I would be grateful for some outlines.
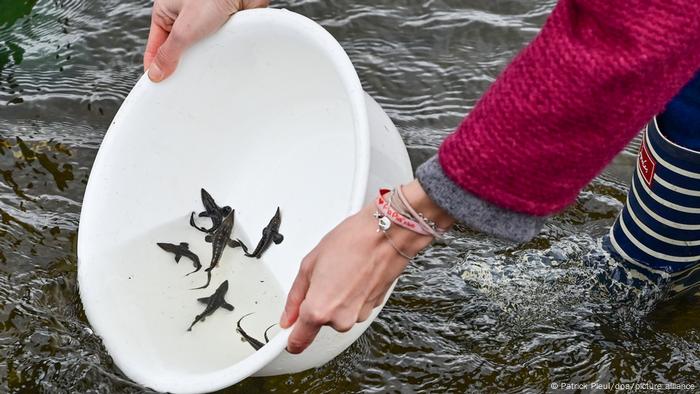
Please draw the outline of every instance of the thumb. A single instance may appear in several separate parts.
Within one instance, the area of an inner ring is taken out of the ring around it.
[[[148,73],[150,79],[154,82],[159,82],[170,76],[175,70],[182,54],[189,45],[190,41],[178,31],[176,23],[164,43],[160,46],[154,59],[149,68]]]

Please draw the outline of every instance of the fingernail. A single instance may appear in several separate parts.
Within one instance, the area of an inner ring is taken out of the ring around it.
[[[163,78],[163,73],[162,71],[158,66],[156,63],[152,64],[149,70],[149,74],[148,74],[150,79],[155,82],[160,82]]]
[[[281,328],[286,328],[287,322],[287,312],[288,311],[284,310],[280,319],[280,324]]]

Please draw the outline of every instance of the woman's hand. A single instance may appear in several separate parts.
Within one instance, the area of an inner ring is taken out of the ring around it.
[[[300,353],[309,346],[323,325],[329,325],[339,332],[349,331],[358,322],[366,320],[374,308],[381,305],[388,289],[408,264],[408,260],[397,252],[382,232],[378,232],[378,221],[373,215],[376,210],[374,204],[369,204],[356,214],[346,219],[322,239],[319,244],[303,260],[298,274],[288,296],[286,305],[280,323],[283,328],[296,324],[289,338],[287,349],[290,353]],[[404,192],[414,208],[436,222],[441,227],[450,227],[453,220],[430,200],[417,182],[413,181],[404,188]],[[393,224],[388,233],[392,243],[403,253],[412,256],[431,243],[433,237],[421,235]]]
[[[159,82],[171,75],[175,69],[183,52],[193,44],[218,30],[228,19],[232,15],[240,10],[267,7],[270,0],[155,0],[153,8],[150,32],[144,56],[144,69],[148,70],[148,75],[152,81]]]

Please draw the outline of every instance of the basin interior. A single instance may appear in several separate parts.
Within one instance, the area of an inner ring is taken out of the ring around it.
[[[111,126],[95,161],[85,196],[79,234],[79,280],[81,296],[88,319],[117,364],[132,379],[158,390],[183,392],[212,390],[227,386],[250,375],[282,351],[284,341],[274,341],[256,353],[235,331],[235,323],[242,315],[254,312],[242,322],[246,331],[261,341],[264,329],[278,321],[288,291],[302,259],[326,232],[362,203],[368,163],[367,128],[361,87],[347,57],[326,31],[300,16],[279,10],[256,10],[239,13],[218,33],[188,50],[173,77],[157,85],[142,77],[124,103]],[[204,241],[204,234],[189,226],[189,213],[202,210],[200,188],[206,188],[219,204],[235,208],[234,236],[253,248],[277,207],[281,208],[283,243],[271,246],[260,260],[244,257],[241,249],[226,249],[207,290],[189,290],[206,282],[204,270],[185,277],[194,268],[186,257],[176,264],[172,255],[157,248],[156,242],[188,243],[206,268],[209,264],[213,247]],[[236,309],[232,312],[221,309],[188,332],[187,328],[204,306],[196,298],[210,296],[222,281],[229,280],[227,299]]]

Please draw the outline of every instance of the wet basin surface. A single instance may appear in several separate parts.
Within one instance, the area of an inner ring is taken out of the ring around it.
[[[570,382],[585,390],[597,384],[700,384],[700,301],[692,297],[660,302],[664,288],[629,289],[611,279],[611,268],[599,243],[624,201],[638,146],[636,139],[580,196],[576,204],[549,221],[541,235],[529,243],[515,246],[458,227],[446,244],[430,247],[409,266],[381,315],[360,340],[332,362],[320,368],[295,375],[248,379],[225,392],[379,392],[388,391],[487,392],[555,391]],[[0,392],[147,392],[122,375],[90,329],[81,308],[76,281],[76,243],[81,202],[91,165],[110,121],[142,71],[141,56],[149,28],[150,1],[123,0],[0,0],[0,329]],[[538,0],[508,1],[300,1],[273,2],[309,17],[326,27],[341,43],[355,65],[366,91],[382,105],[402,133],[415,167],[432,155],[507,63],[538,31],[555,2]]]

